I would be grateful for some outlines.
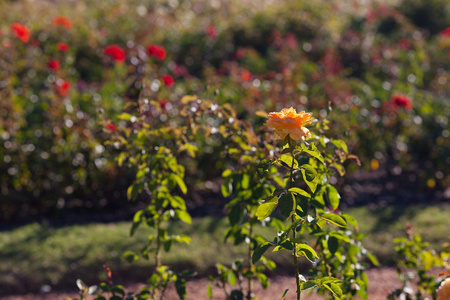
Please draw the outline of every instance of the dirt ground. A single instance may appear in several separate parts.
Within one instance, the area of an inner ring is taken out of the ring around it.
[[[376,268],[366,271],[369,278],[369,295],[368,299],[373,300],[386,299],[390,290],[401,287],[401,283],[397,276],[395,269],[391,268]],[[258,300],[269,300],[280,299],[285,289],[290,289],[285,298],[287,300],[292,300],[296,298],[295,280],[293,277],[279,276],[269,279],[270,285],[267,290],[262,289],[260,285],[255,282],[255,293]],[[78,296],[76,292],[53,292],[39,295],[30,294],[0,297],[0,299],[5,300],[65,300],[71,297],[75,298]],[[207,279],[196,279],[187,283],[187,295],[186,300],[208,300],[207,287],[211,282]],[[225,300],[225,296],[223,290],[213,287],[213,299],[218,300]],[[179,299],[173,287],[167,292],[167,299],[172,300]],[[302,300],[313,300],[324,299],[316,295],[307,295],[307,293],[302,293]],[[137,291],[141,286],[138,284],[128,286],[129,291]],[[91,300],[94,296],[88,296],[85,300]]]

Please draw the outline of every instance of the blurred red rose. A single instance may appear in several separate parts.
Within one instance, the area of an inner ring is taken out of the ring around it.
[[[70,90],[71,85],[70,82],[62,80],[56,83],[58,84],[55,85],[55,89],[57,93],[58,93],[63,97],[67,95],[69,90]]]
[[[408,50],[411,48],[411,42],[410,44],[409,40],[405,39],[400,39],[398,42],[398,46],[403,49]]]
[[[115,130],[116,132],[117,127],[113,124],[108,124],[107,123],[106,128],[114,132]]]
[[[67,43],[59,42],[57,45],[57,49],[60,51],[65,52],[69,50],[70,48],[70,47]]]
[[[166,56],[166,50],[163,48],[165,47],[154,45],[155,44],[150,44],[147,48],[148,55],[151,57],[153,57],[160,61],[164,60]]]
[[[252,77],[252,73],[249,72],[245,70],[241,73],[241,79],[244,81],[249,81]]]
[[[162,75],[161,78],[165,85],[169,86],[169,87],[174,85],[174,80],[172,76],[168,74],[164,74],[166,75]]]
[[[59,25],[64,27],[68,29],[72,27],[72,23],[67,17],[63,16],[59,16],[55,18],[54,18],[52,22],[55,26],[59,26]]]
[[[25,26],[19,23],[13,23],[11,26],[11,30],[13,30],[15,36],[22,40],[23,42],[27,43],[29,40],[30,34],[30,30]]]
[[[446,29],[439,33],[440,36],[445,38],[450,37],[450,27],[447,27]]]
[[[412,102],[410,98],[407,96],[400,94],[395,94],[391,96],[390,101],[391,102],[398,108],[402,107],[406,109],[407,110],[411,110],[413,106],[412,107]]]
[[[53,69],[54,70],[58,70],[60,68],[60,64],[58,60],[54,59],[50,59],[47,64],[49,68]]]
[[[218,32],[217,28],[212,25],[208,25],[206,28],[206,32],[211,39],[216,39],[218,36]]]
[[[109,45],[104,48],[104,53],[109,56],[114,60],[121,63],[125,61],[125,52],[120,46],[116,45]]]

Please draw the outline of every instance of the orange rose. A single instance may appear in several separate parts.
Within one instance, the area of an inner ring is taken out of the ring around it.
[[[437,300],[446,300],[450,299],[450,278],[447,278],[442,282],[436,292],[437,292],[438,297]]]
[[[303,137],[310,137],[311,135],[308,129],[303,126],[308,124],[312,122],[311,117],[312,113],[306,113],[303,111],[297,113],[295,109],[291,107],[292,108],[287,109],[283,109],[279,112],[273,112],[269,114],[269,118],[265,125],[271,128],[275,129],[275,138],[283,139],[289,134],[291,139],[295,140],[299,140]]]

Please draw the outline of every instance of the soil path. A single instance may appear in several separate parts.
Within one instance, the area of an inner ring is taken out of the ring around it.
[[[367,271],[369,282],[369,300],[387,299],[390,290],[401,287],[401,283],[397,276],[396,272],[394,268],[375,268]],[[255,284],[255,293],[259,300],[269,300],[280,299],[285,289],[290,289],[285,298],[285,300],[291,300],[295,299],[295,280],[293,277],[281,276],[277,276],[269,279],[270,285],[267,290],[262,289],[259,284]],[[26,295],[20,295],[0,297],[3,300],[65,300],[71,297],[75,299],[78,295],[73,292],[52,292],[47,294],[37,295],[32,294]],[[207,279],[196,279],[187,283],[187,295],[186,300],[208,300],[207,287],[211,282]],[[224,293],[220,288],[213,287],[213,299],[218,300],[225,300]],[[173,287],[167,292],[167,299],[172,300],[179,299]],[[302,300],[315,300],[324,298],[316,295],[307,295],[305,292],[302,296]],[[137,291],[140,287],[139,283],[128,287],[130,291]],[[85,300],[91,300],[94,296],[89,296]]]

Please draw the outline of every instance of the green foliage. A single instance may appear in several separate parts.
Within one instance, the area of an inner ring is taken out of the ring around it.
[[[397,273],[403,284],[401,288],[391,291],[388,298],[391,299],[425,299],[428,295],[435,299],[437,298],[436,290],[442,280],[438,280],[434,270],[437,268],[446,268],[447,274],[449,271],[449,263],[450,253],[443,251],[439,253],[429,247],[428,243],[423,241],[420,235],[414,234],[411,224],[407,224],[407,237],[397,238],[393,240],[396,245],[395,249],[397,253]],[[417,282],[417,291],[412,290],[411,281]]]

